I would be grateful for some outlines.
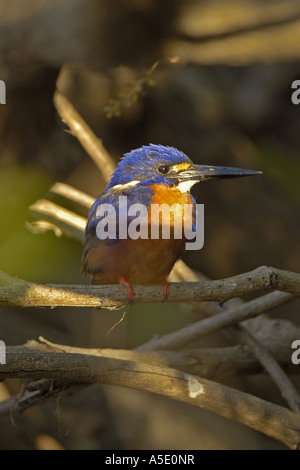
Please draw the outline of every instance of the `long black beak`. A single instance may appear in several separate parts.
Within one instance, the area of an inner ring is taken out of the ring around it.
[[[178,176],[179,181],[188,181],[193,180],[198,181],[211,179],[224,178],[230,178],[250,176],[262,174],[262,172],[254,170],[244,169],[229,167],[214,166],[204,165],[193,165],[188,170],[182,171]]]

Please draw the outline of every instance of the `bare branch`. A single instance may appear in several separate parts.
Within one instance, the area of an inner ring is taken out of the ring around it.
[[[292,449],[296,449],[300,440],[300,419],[298,415],[286,409],[253,396],[213,382],[203,378],[184,373],[175,369],[150,365],[128,360],[63,353],[46,353],[31,350],[25,347],[7,347],[7,365],[1,365],[0,378],[16,377],[49,378],[74,382],[108,384],[132,388],[165,396],[197,406],[242,423],[282,442]]]
[[[247,373],[260,371],[262,366],[259,363],[259,358],[254,357],[248,346],[239,345],[224,347],[185,349],[177,351],[169,350],[139,350],[86,348],[76,347],[54,343],[40,336],[38,341],[30,340],[25,345],[39,351],[63,352],[75,354],[83,354],[95,356],[110,357],[152,364],[152,365],[165,366],[178,369],[193,374],[199,375],[206,378],[223,378],[235,373]],[[267,342],[264,347],[269,349],[279,363],[284,366],[288,365],[291,371],[297,372],[297,366],[291,363],[291,358],[290,345],[294,338],[299,338],[299,329],[295,325],[295,330],[291,340],[287,339],[286,344],[271,342]]]
[[[258,341],[251,331],[251,321],[248,321],[243,324],[237,324],[232,326],[227,330],[237,338],[239,342],[245,344],[270,376],[281,392],[282,395],[286,400],[292,410],[299,413],[300,405],[300,397],[298,392],[287,375],[278,363],[280,360],[274,350],[264,341],[264,343]],[[220,312],[220,307],[217,303],[211,302],[204,305],[202,303],[202,309],[206,315],[213,315]],[[243,299],[235,298],[228,302],[233,306],[233,304],[237,306],[244,304]],[[193,273],[198,279],[208,279],[201,273]],[[183,279],[186,272],[189,277],[189,268],[186,270],[184,266],[181,272],[183,273]],[[263,323],[267,323],[270,328],[270,319],[263,318]],[[288,345],[289,348],[292,341],[291,340]],[[275,353],[277,357],[273,357]]]
[[[273,357],[272,352],[265,343],[259,342],[251,332],[251,321],[248,321],[243,324],[232,325],[227,331],[235,335],[240,342],[246,344],[250,350],[273,380],[280,390],[282,395],[286,400],[292,410],[299,413],[300,405],[300,397],[296,389],[285,372],[283,370],[278,363],[278,358]],[[218,303],[211,302],[204,305],[204,311],[206,315],[213,315],[220,312],[221,309]],[[229,304],[239,306],[244,304],[243,299],[235,298],[227,303]],[[182,271],[183,279],[186,272],[189,277],[190,272],[183,267]],[[199,278],[207,279],[206,277],[199,273],[193,274]],[[270,323],[269,319],[264,319],[268,321],[268,327]],[[292,341],[291,340],[288,346],[289,348]]]
[[[289,294],[278,292],[277,291],[248,302],[237,308],[235,307],[226,309],[220,313],[187,326],[181,329],[158,338],[154,338],[141,346],[136,350],[163,349],[174,349],[182,347],[207,335],[234,324],[256,316],[272,309],[279,305],[290,301],[294,298]]]
[[[49,307],[62,306],[95,307],[114,309],[128,303],[127,290],[119,285],[54,285],[50,284],[42,285],[13,278],[0,271],[0,305],[28,307]],[[186,283],[170,283],[168,301],[173,302],[217,301],[222,303],[231,298],[242,295],[257,292],[263,290],[276,288],[299,295],[299,274],[266,267],[260,267],[250,272],[231,277],[223,280]],[[241,307],[238,317],[240,321],[263,312],[263,304],[267,310],[293,299],[293,295],[286,293],[276,293],[272,296],[254,300]],[[162,299],[162,287],[155,285],[151,286],[134,285],[135,303],[160,303]]]
[[[56,90],[54,97],[54,103],[63,121],[67,123],[72,133],[76,137],[95,163],[103,175],[107,182],[115,168],[115,164],[104,147],[100,139],[98,139],[65,96]]]
[[[138,348],[136,350],[163,349],[172,349],[183,346],[206,335],[233,324],[264,312],[278,305],[293,299],[292,294],[277,292],[273,292],[262,297],[251,301],[241,306],[226,310],[214,316],[188,326],[178,331],[169,334],[161,338],[151,340]],[[280,367],[272,360],[272,356],[268,357],[267,351],[263,357],[262,364],[267,367],[275,381],[280,387],[283,393],[287,398],[290,404],[292,403],[293,409],[295,409],[299,400],[296,392],[286,379],[286,384],[282,386],[285,376],[283,372],[280,375]],[[24,281],[15,281],[8,277],[3,277],[3,284],[15,287],[14,284],[19,284],[20,289],[24,290]],[[49,286],[35,286],[34,288],[29,287],[28,291],[36,289],[38,297],[40,294],[39,289],[57,289],[57,287]],[[260,358],[260,354],[256,353],[256,357]],[[27,292],[22,296],[26,298]],[[179,301],[183,301],[181,295]],[[249,343],[253,345],[254,340]],[[190,285],[195,286],[196,282]],[[53,290],[50,295],[53,296]],[[273,366],[270,370],[270,364]]]
[[[73,202],[74,202],[88,209],[91,207],[95,200],[96,199],[86,193],[64,183],[58,182],[56,182],[50,189],[51,192],[57,194],[66,198]]]
[[[45,220],[53,226],[55,226],[59,231],[59,233],[76,239],[82,241],[86,223],[86,218],[81,216],[50,201],[42,199],[33,203],[29,208],[29,209],[33,214],[42,215]],[[34,230],[38,222],[27,223],[28,228]],[[45,230],[49,230],[49,226],[45,225]],[[43,226],[39,226],[40,230],[44,227]]]
[[[258,341],[254,337],[247,328],[240,324],[233,327],[236,330],[239,340],[248,345],[252,352],[269,374],[281,392],[282,395],[286,400],[290,408],[298,414],[300,411],[300,397],[296,389],[288,377],[267,348]]]

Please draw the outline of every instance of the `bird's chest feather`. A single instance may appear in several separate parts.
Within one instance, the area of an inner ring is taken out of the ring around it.
[[[155,214],[159,212],[159,224],[162,225],[169,224],[173,228],[175,223],[182,224],[182,228],[186,224],[190,225],[191,230],[195,219],[195,205],[194,201],[189,193],[183,193],[176,188],[169,188],[163,185],[153,184],[151,187],[153,194],[151,202],[151,206],[149,209],[149,222],[153,219]],[[163,205],[167,210],[162,210]]]
[[[184,225],[189,217],[183,216],[185,206],[190,206],[189,223],[192,224],[194,219],[194,202],[189,193],[182,193],[176,189],[170,189],[162,185],[155,184],[150,186],[153,193],[148,210],[149,235],[147,239],[133,239],[129,238],[110,244],[95,239],[91,247],[86,253],[86,262],[90,272],[94,272],[93,281],[99,284],[119,282],[119,277],[123,276],[132,283],[155,283],[162,282],[168,275],[177,259],[181,257],[185,249]],[[151,220],[155,206],[160,210],[158,221],[159,230],[153,238],[151,228]],[[181,220],[181,226],[179,230],[179,237],[174,236],[175,232],[174,226],[178,215]],[[170,227],[169,235],[163,236],[163,229],[165,225]],[[162,205],[172,210],[161,211]]]
[[[171,205],[175,203],[184,205],[185,204],[193,204],[193,201],[191,197],[190,193],[184,193],[175,187],[174,188],[170,188],[164,185],[160,184],[152,184],[150,186],[153,192],[152,201],[150,202],[157,204],[161,204],[165,203]]]

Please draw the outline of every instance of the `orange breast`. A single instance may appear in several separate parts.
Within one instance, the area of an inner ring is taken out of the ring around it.
[[[177,188],[170,189],[163,185],[150,185],[154,193],[152,198],[151,207],[149,211],[149,223],[155,219],[155,220],[161,227],[169,224],[173,233],[173,228],[176,223],[181,224],[182,228],[181,234],[183,238],[183,230],[184,224],[188,224],[191,230],[194,222],[194,216],[193,212],[194,204],[189,193],[181,193]],[[166,211],[162,210],[162,205],[165,205]]]
[[[164,185],[160,184],[154,184],[150,186],[154,193],[152,199],[152,203],[157,204],[161,204],[165,203],[171,205],[175,203],[182,204],[182,205],[187,204],[193,204],[189,193],[183,193],[176,188],[171,188],[171,189]]]

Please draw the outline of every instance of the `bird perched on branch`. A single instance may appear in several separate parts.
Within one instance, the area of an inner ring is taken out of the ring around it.
[[[184,153],[172,147],[151,144],[127,153],[119,163],[105,190],[96,200],[90,210],[85,233],[85,247],[82,263],[83,272],[91,274],[92,284],[110,284],[121,283],[126,286],[129,299],[133,301],[133,293],[132,284],[163,284],[164,298],[168,295],[168,285],[166,280],[175,263],[184,254],[186,241],[185,228],[189,223],[194,233],[196,221],[196,202],[190,191],[194,184],[209,179],[238,177],[260,174],[261,172],[243,169],[194,164]],[[154,208],[159,208],[157,220],[158,232],[152,229]],[[175,222],[179,220],[183,222],[176,233]],[[163,229],[169,224],[168,236],[163,236]],[[173,210],[159,212],[164,205]],[[133,209],[137,209],[135,214]]]

